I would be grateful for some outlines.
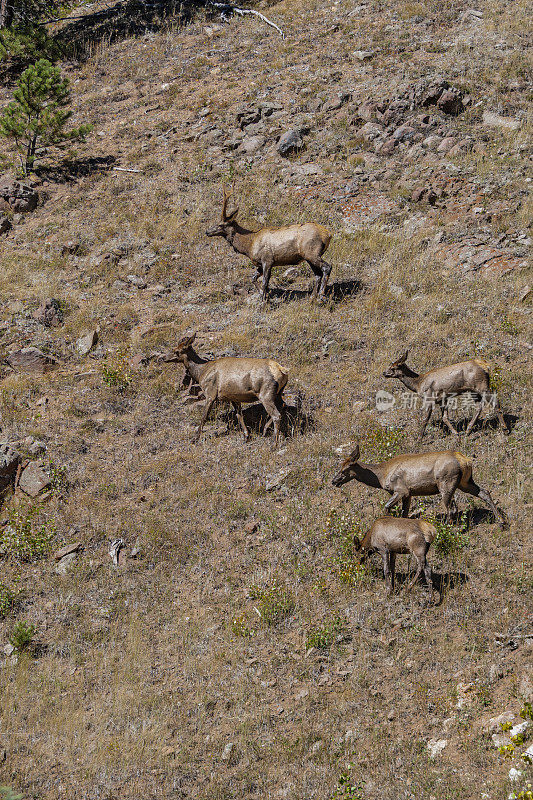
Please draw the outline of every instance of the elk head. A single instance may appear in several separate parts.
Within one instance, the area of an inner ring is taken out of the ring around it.
[[[237,215],[239,210],[239,206],[236,206],[229,214],[227,211],[228,200],[233,194],[233,187],[231,193],[228,194],[223,187],[223,201],[221,217],[221,221],[217,224],[211,227],[206,231],[206,235],[210,237],[217,236],[228,238],[234,230]]]
[[[360,453],[359,444],[355,448],[352,452],[345,460],[342,464],[339,472],[333,478],[332,483],[335,487],[339,487],[343,485],[356,477],[357,473],[357,464]]]
[[[183,337],[179,340],[175,351],[176,355],[176,361],[181,363],[186,364],[188,360],[189,351],[194,341],[196,336],[196,332],[190,336]]]
[[[405,362],[408,356],[408,350],[406,350],[402,356],[392,363],[388,369],[383,372],[383,376],[387,378],[398,378],[405,375],[408,370],[408,368]]]

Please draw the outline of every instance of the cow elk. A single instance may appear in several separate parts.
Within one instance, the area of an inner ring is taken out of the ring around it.
[[[360,452],[358,444],[354,450],[343,463],[340,470],[333,479],[333,485],[339,487],[354,479],[370,487],[383,489],[392,496],[385,506],[386,512],[401,501],[403,517],[408,517],[412,496],[426,496],[440,494],[449,522],[452,518],[452,508],[456,511],[454,493],[458,489],[465,493],[478,497],[487,505],[503,527],[506,523],[505,516],[496,506],[489,492],[476,484],[472,477],[472,460],[459,452],[450,450],[418,454],[399,455],[378,464],[364,463],[359,460]]]
[[[431,575],[431,569],[426,560],[427,552],[437,533],[435,527],[428,522],[423,520],[399,518],[388,516],[377,518],[361,542],[357,538],[354,543],[355,549],[363,551],[359,562],[363,563],[367,556],[375,552],[382,556],[384,576],[388,594],[392,594],[394,590],[395,574],[395,563],[397,554],[413,554],[417,563],[417,570],[413,580],[407,587],[407,591],[411,590],[423,572],[426,581],[433,595],[433,585]]]
[[[465,435],[470,433],[486,404],[493,403],[502,429],[509,432],[495,394],[490,394],[490,374],[488,365],[482,360],[477,358],[432,370],[420,375],[406,365],[408,350],[382,374],[387,378],[397,378],[409,389],[417,394],[423,401],[424,417],[419,436],[421,440],[435,407],[439,405],[443,423],[457,436],[458,432],[451,423],[448,416],[448,403],[450,398],[467,393],[480,402],[467,427]]]
[[[312,294],[324,299],[327,282],[331,271],[331,265],[322,258],[331,240],[331,235],[323,225],[313,223],[295,224],[276,229],[266,228],[254,231],[242,227],[236,220],[239,208],[235,208],[228,213],[227,208],[229,196],[224,189],[221,221],[206,231],[207,236],[221,236],[231,245],[236,252],[247,256],[257,268],[253,280],[254,285],[262,275],[261,295],[264,302],[267,298],[272,267],[296,265],[306,260],[315,275],[315,282]]]
[[[195,436],[195,442],[199,439],[213,404],[217,401],[230,403],[235,410],[246,442],[249,437],[249,431],[245,423],[242,411],[242,403],[260,401],[269,416],[263,430],[264,434],[272,423],[274,428],[274,447],[278,444],[283,401],[282,393],[288,379],[287,370],[272,359],[223,357],[209,361],[200,357],[193,347],[196,334],[179,340],[174,360],[183,363],[192,380],[200,386],[205,396],[205,403],[201,420]]]

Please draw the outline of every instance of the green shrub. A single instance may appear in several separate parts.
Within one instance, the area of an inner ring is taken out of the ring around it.
[[[0,619],[6,616],[13,608],[15,604],[17,593],[5,584],[0,581]]]
[[[255,607],[263,622],[269,625],[274,625],[278,623],[292,612],[295,606],[294,598],[290,592],[275,581],[271,586],[263,589],[255,585],[249,588],[249,597],[257,602]]]
[[[242,613],[236,615],[232,618],[231,625],[232,634],[236,637],[249,638],[254,636],[255,632],[252,628],[249,627],[247,619],[246,614]]]
[[[360,563],[360,556],[353,546],[356,539],[362,539],[364,534],[362,527],[358,519],[349,514],[341,514],[333,509],[326,519],[325,530],[326,536],[334,542],[335,548],[335,554],[331,557],[330,562],[332,571],[341,582],[353,586],[358,585],[366,581],[369,576],[367,568]]]
[[[351,773],[352,765],[348,764],[346,768],[339,777],[337,786],[331,797],[331,800],[363,800],[363,787],[361,782],[354,783],[354,777]]]
[[[453,559],[469,544],[468,527],[468,521],[466,513],[464,511],[459,517],[455,525],[446,521],[433,518],[429,520],[437,530],[437,534],[433,543],[434,552],[439,556]]]
[[[329,649],[344,628],[343,619],[339,616],[337,616],[329,622],[321,626],[313,627],[307,632],[306,648]]]
[[[43,558],[48,554],[52,541],[57,533],[55,527],[52,523],[44,521],[39,522],[37,518],[41,508],[37,506],[33,506],[28,509],[17,509],[11,512],[0,536],[0,553],[3,552],[6,556],[19,561],[30,562]]]
[[[126,357],[122,354],[118,354],[106,361],[102,368],[102,378],[104,383],[108,386],[123,391],[130,386],[132,379],[132,375]]]
[[[401,452],[405,436],[401,429],[391,426],[384,426],[380,425],[371,419],[367,419],[363,424],[363,428],[360,435],[362,459],[366,462],[379,462],[393,457]]]
[[[10,643],[15,649],[19,653],[30,649],[36,629],[33,624],[28,624],[23,621],[17,622],[9,639]]]
[[[0,796],[1,800],[23,800],[22,795],[14,793],[13,790],[6,786],[0,786]]]

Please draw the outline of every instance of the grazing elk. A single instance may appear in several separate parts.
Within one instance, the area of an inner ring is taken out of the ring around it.
[[[331,235],[323,225],[313,223],[295,224],[277,229],[263,228],[257,231],[248,230],[239,225],[236,219],[239,207],[227,213],[227,205],[230,196],[223,189],[223,201],[221,221],[206,231],[207,236],[221,236],[231,245],[236,252],[247,256],[256,267],[253,284],[263,275],[261,294],[262,298],[266,302],[272,267],[296,265],[306,260],[315,275],[315,283],[312,294],[324,299],[326,286],[332,267],[322,257],[331,240]]]
[[[419,436],[422,439],[435,406],[439,404],[442,420],[452,433],[458,435],[458,431],[452,425],[448,416],[448,398],[467,393],[471,393],[480,403],[467,426],[465,435],[469,434],[487,403],[493,402],[501,426],[506,433],[508,430],[495,393],[490,395],[490,374],[488,364],[477,358],[432,370],[420,375],[406,365],[408,350],[382,374],[387,378],[397,378],[409,389],[417,394],[423,401],[423,407],[426,413]]]
[[[423,571],[426,581],[433,596],[433,585],[431,577],[431,569],[426,560],[427,552],[436,535],[436,528],[427,521],[384,516],[377,519],[361,541],[356,539],[354,543],[355,550],[363,550],[360,561],[362,564],[368,555],[377,552],[382,557],[384,575],[388,593],[392,594],[394,590],[396,555],[401,554],[413,554],[417,562],[417,571],[414,578],[407,588],[407,592],[411,590]]]
[[[506,521],[504,515],[496,506],[489,492],[476,484],[472,477],[472,460],[459,452],[450,450],[418,454],[399,455],[378,464],[367,464],[359,461],[360,450],[358,445],[343,463],[340,470],[333,479],[333,485],[339,487],[354,479],[371,487],[384,489],[392,496],[384,507],[388,511],[401,501],[403,518],[408,516],[412,496],[424,496],[440,494],[449,522],[452,517],[452,505],[456,511],[454,494],[457,489],[481,499],[504,527]]]
[[[249,437],[249,431],[244,421],[241,404],[258,400],[262,403],[270,418],[264,426],[264,433],[273,424],[275,442],[274,446],[278,445],[281,415],[283,408],[282,393],[288,379],[287,370],[272,359],[223,357],[209,361],[200,357],[192,347],[196,334],[179,340],[175,353],[175,360],[184,364],[187,373],[201,388],[205,396],[205,404],[201,420],[194,441],[199,439],[212,406],[217,401],[230,402],[235,410],[246,441]]]

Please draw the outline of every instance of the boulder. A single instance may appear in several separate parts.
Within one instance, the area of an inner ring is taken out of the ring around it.
[[[59,301],[54,298],[49,298],[45,300],[37,310],[33,312],[32,317],[37,321],[46,327],[59,327],[63,322],[64,316]]]
[[[40,350],[34,347],[27,347],[17,351],[13,352],[9,354],[6,360],[9,365],[14,369],[31,372],[37,372],[43,374],[53,369],[57,362],[54,358],[41,352]]]
[[[0,444],[0,489],[6,487],[14,478],[19,465],[21,462],[21,455],[7,443]]]
[[[18,181],[0,185],[0,209],[3,204],[5,209],[10,209],[15,213],[26,213],[34,211],[37,207],[39,196],[37,192],[32,188]]]
[[[51,479],[42,469],[37,462],[31,462],[22,472],[18,486],[23,492],[33,498],[37,497],[40,493],[51,484]]]
[[[306,131],[303,129],[292,129],[285,132],[279,139],[277,147],[278,152],[283,156],[285,156],[298,151],[302,149],[304,145],[304,141],[303,137]]]
[[[98,342],[98,333],[95,329],[77,340],[76,344],[76,348],[78,352],[81,356],[87,355],[91,350]]]
[[[265,137],[260,135],[254,136],[246,136],[243,140],[240,148],[245,154],[252,155],[262,148],[266,141]]]
[[[0,235],[7,233],[12,228],[12,224],[8,217],[3,214],[0,214]]]

